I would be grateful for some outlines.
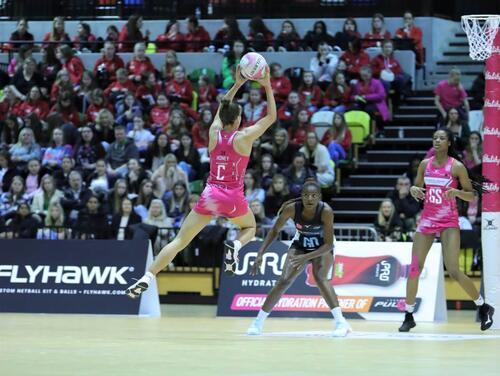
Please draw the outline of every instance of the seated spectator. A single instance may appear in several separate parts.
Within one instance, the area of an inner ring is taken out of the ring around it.
[[[122,126],[116,126],[114,130],[115,140],[108,148],[106,158],[108,173],[114,177],[119,176],[124,177],[127,171],[127,163],[131,158],[138,159],[139,157],[139,151],[132,140],[127,138],[125,128]]]
[[[73,152],[71,145],[65,144],[62,130],[59,128],[55,128],[52,133],[52,142],[50,147],[46,149],[43,155],[42,160],[42,165],[52,170],[59,168],[62,162],[62,159],[66,156],[72,156]]]
[[[363,48],[376,47],[381,47],[384,40],[391,40],[391,33],[385,28],[385,24],[384,17],[381,13],[375,13],[372,18],[371,27],[371,31],[364,34]]]
[[[137,100],[134,94],[129,92],[125,95],[124,99],[116,104],[116,123],[124,127],[129,131],[133,129],[134,125],[134,118],[138,117],[142,117],[142,107],[141,103]]]
[[[109,192],[107,201],[109,208],[107,211],[109,214],[114,215],[119,214],[122,200],[127,197],[128,193],[128,188],[126,180],[122,178],[116,180],[113,187]]]
[[[25,190],[25,184],[24,179],[20,176],[13,176],[9,189],[4,191],[4,193],[0,194],[0,217],[5,217],[11,213],[17,211],[21,203],[25,203],[28,202],[29,198]]]
[[[304,38],[304,49],[310,51],[318,51],[320,44],[325,44],[331,47],[334,45],[334,37],[327,31],[327,27],[324,21],[316,21],[313,26],[312,30],[309,30],[306,34]]]
[[[113,238],[119,240],[128,240],[133,238],[133,232],[131,226],[135,224],[141,223],[141,217],[133,211],[133,202],[128,198],[126,197],[121,200],[119,213],[114,215],[111,221],[110,230]]]
[[[223,21],[223,25],[216,33],[213,40],[213,44],[216,49],[229,49],[229,46],[232,46],[238,40],[244,43],[246,40],[244,36],[239,27],[238,22],[234,17],[225,17]]]
[[[97,80],[99,87],[104,90],[112,83],[117,80],[116,75],[118,70],[125,67],[124,63],[120,56],[116,54],[115,44],[109,41],[104,43],[104,46],[102,50],[102,56],[95,62],[94,67],[94,74]]]
[[[37,239],[48,240],[62,240],[71,238],[71,230],[64,228],[66,224],[63,209],[59,202],[51,202],[48,208],[48,212],[43,222],[43,227],[38,229],[37,234]]]
[[[325,92],[325,95],[323,99],[323,106],[320,111],[332,111],[336,113],[344,113],[348,108],[350,101],[351,92],[351,88],[346,81],[344,73],[337,71],[333,76],[333,81],[328,87]]]
[[[91,97],[93,92],[97,87],[96,81],[94,76],[92,72],[85,70],[82,75],[81,81],[75,88],[75,92],[77,104],[77,107],[82,114],[85,114],[87,110],[91,103]]]
[[[154,199],[152,201],[146,217],[143,221],[143,223],[154,226],[158,228],[157,236],[153,244],[153,250],[155,255],[159,253],[162,248],[168,243],[169,239],[170,232],[169,228],[173,227],[173,222],[172,218],[167,217],[165,207],[163,203],[160,199]]]
[[[256,223],[257,227],[255,236],[261,239],[265,238],[267,232],[265,228],[262,228],[262,226],[272,226],[272,221],[270,218],[266,217],[264,207],[262,202],[257,199],[249,201],[249,206],[255,218]]]
[[[298,150],[298,146],[289,142],[288,132],[284,129],[279,128],[281,129],[277,129],[274,135],[272,143],[266,143],[261,145],[262,149],[270,153],[273,156],[274,162],[279,166],[277,167],[281,170],[291,165],[294,156]]]
[[[373,71],[373,76],[380,79],[388,95],[391,89],[395,90],[397,103],[399,103],[401,97],[405,98],[411,94],[411,76],[403,71],[398,61],[394,58],[393,49],[393,42],[390,40],[384,40],[383,45],[382,54],[374,57],[371,63]]]
[[[213,107],[217,100],[217,94],[218,96],[217,90],[211,82],[210,78],[206,75],[201,75],[198,81],[198,91],[197,89],[198,97],[198,108],[205,107],[209,108]]]
[[[309,71],[304,71],[303,75],[303,79],[301,84],[298,89],[298,91],[301,103],[312,113],[316,111],[318,107],[322,105],[322,93],[320,87],[315,83],[314,78],[313,72]]]
[[[193,143],[200,153],[207,149],[209,140],[209,129],[212,123],[213,119],[213,115],[211,109],[205,108],[200,111],[200,117],[199,121],[194,124],[192,128]],[[204,150],[199,150],[203,148]]]
[[[346,159],[348,153],[349,153],[352,143],[352,134],[345,121],[343,114],[339,113],[335,113],[333,121],[332,127],[325,132],[322,138],[321,143],[327,147],[331,158],[336,164],[341,160]]]
[[[185,133],[181,135],[180,143],[178,148],[174,153],[178,160],[179,164],[187,174],[190,181],[199,179],[201,174],[201,164],[200,155],[197,149],[193,146],[193,141],[189,133]]]
[[[237,66],[240,62],[241,58],[245,53],[245,47],[244,42],[240,39],[233,41],[231,50],[226,53],[224,58],[223,58],[221,71],[222,77],[222,87],[225,89],[229,89],[235,83],[234,76]]]
[[[103,159],[99,159],[95,164],[95,169],[92,173],[88,174],[86,181],[89,188],[94,194],[102,197],[105,196],[111,187],[111,181],[110,177],[107,173],[106,168],[106,163]]]
[[[469,127],[467,123],[460,119],[459,112],[456,108],[451,108],[448,112],[446,123],[445,127],[449,129],[455,137],[455,146],[459,151],[463,151],[466,147],[468,143],[471,132]]]
[[[413,232],[416,227],[416,215],[421,209],[421,204],[410,195],[410,190],[411,182],[409,178],[405,176],[402,176],[398,178],[396,187],[392,192],[388,193],[386,197],[392,200],[395,208],[395,212],[399,217],[403,225],[404,230],[408,232]]]
[[[121,68],[116,71],[116,81],[112,82],[104,91],[104,94],[109,98],[111,103],[115,103],[121,100],[125,97],[126,93],[135,93],[136,89],[135,85],[132,81],[128,79],[128,74],[126,69]]]
[[[97,142],[101,144],[106,150],[109,146],[115,140],[114,135],[114,128],[115,124],[114,117],[111,111],[103,109],[99,111],[97,116],[94,128],[93,127],[94,136]],[[83,129],[82,132],[83,135]]]
[[[55,81],[50,90],[50,103],[54,105],[57,101],[61,93],[67,93],[74,94],[74,90],[73,85],[70,80],[69,74],[66,69],[62,69],[57,73]]]
[[[61,168],[53,172],[53,176],[56,183],[56,187],[61,190],[63,190],[69,187],[69,178],[70,174],[73,170],[75,163],[74,159],[68,156],[63,158],[61,165]]]
[[[483,153],[482,138],[480,133],[476,131],[472,131],[469,136],[468,142],[463,153],[463,162],[466,168],[470,170],[476,169],[476,168],[481,166],[482,162]]]
[[[380,80],[372,78],[372,71],[370,65],[366,65],[361,68],[360,75],[360,79],[354,87],[351,97],[351,101],[355,102],[355,108],[369,113],[372,119],[372,133],[376,134],[377,137],[383,137],[384,122],[389,120],[389,112],[386,100],[386,95],[385,90]],[[379,131],[376,133],[376,128]]]
[[[257,172],[261,182],[261,187],[266,191],[268,190],[272,182],[274,176],[277,172],[277,167],[274,162],[273,158],[271,154],[263,154],[260,159],[260,164],[258,167]]]
[[[283,174],[287,180],[288,184],[288,189],[292,197],[298,197],[300,194],[303,185],[308,178],[316,178],[315,172],[311,168],[306,165],[306,158],[303,153],[297,152],[293,157],[292,164],[283,170]]]
[[[137,99],[141,101],[143,107],[147,112],[155,105],[157,96],[159,95],[162,89],[162,84],[156,80],[156,76],[154,72],[146,72],[142,74],[141,85],[137,88],[136,95]]]
[[[248,127],[253,125],[261,119],[266,116],[267,112],[267,102],[262,100],[260,89],[254,88],[250,90],[249,97],[249,101],[243,106],[242,115],[243,118],[241,126],[244,127]]]
[[[290,127],[294,117],[299,110],[303,108],[300,102],[299,94],[295,91],[291,91],[288,96],[288,100],[284,104],[279,107],[278,112],[278,118],[282,127],[286,128]]]
[[[145,51],[146,47],[144,43],[140,42],[135,44],[134,49],[134,54],[132,59],[127,63],[126,68],[129,74],[128,78],[137,85],[141,83],[142,79],[142,74],[148,72],[155,73],[155,68],[150,59],[146,56]]]
[[[39,86],[33,86],[30,90],[26,100],[21,105],[18,113],[20,117],[25,117],[32,113],[36,114],[40,120],[45,121],[46,118],[49,112],[49,106],[47,102],[43,99]]]
[[[348,41],[348,48],[342,55],[340,59],[346,63],[347,69],[346,71],[350,79],[360,79],[360,71],[362,67],[370,63],[370,58],[368,54],[362,49],[361,44],[361,39],[357,38],[354,38]]]
[[[185,216],[189,210],[188,201],[189,193],[187,184],[183,181],[176,181],[173,186],[171,194],[167,197],[164,197],[164,199],[167,215],[169,218],[173,219],[173,227],[179,228]]]
[[[25,59],[23,63],[22,68],[17,71],[12,78],[11,82],[12,84],[10,87],[14,92],[16,96],[22,100],[25,100],[28,94],[33,86],[41,86],[42,82],[41,76],[37,71],[37,66],[36,61],[30,57]]]
[[[443,80],[439,82],[434,91],[435,96],[434,101],[440,116],[439,120],[445,119],[448,111],[452,108],[457,109],[461,119],[468,120],[469,104],[467,97],[467,93],[461,83],[461,71],[455,67],[450,70],[448,80]]]
[[[38,117],[35,113],[31,113],[23,119],[24,123],[24,127],[22,129],[28,128],[32,130],[35,138],[41,146],[47,146],[51,139],[51,134],[50,130],[44,131],[43,127],[44,127],[42,123]],[[49,138],[44,142],[46,137]]]
[[[133,129],[128,132],[127,137],[133,140],[140,154],[145,154],[149,144],[153,142],[155,137],[153,135],[148,129],[144,129],[144,121],[141,115],[137,115],[133,117]]]
[[[51,93],[51,88],[56,79],[57,73],[61,71],[62,66],[56,56],[55,50],[53,46],[48,46],[41,49],[41,59],[37,66],[37,71],[39,72],[41,79],[41,89],[45,96]],[[69,74],[68,76],[68,82],[69,80]]]
[[[187,175],[177,163],[177,159],[174,154],[169,154],[165,157],[164,164],[155,170],[151,178],[155,186],[155,190],[154,192],[157,197],[162,197],[168,191],[172,190],[175,182],[180,181],[184,182],[187,187],[189,183]]]
[[[185,52],[201,52],[209,45],[210,41],[210,36],[203,26],[199,25],[198,19],[194,16],[187,17],[187,26],[188,32],[185,36],[185,45],[186,43]]]
[[[141,216],[142,220],[146,219],[150,206],[153,200],[159,198],[154,195],[153,190],[153,185],[152,181],[146,178],[143,178],[137,191],[137,199],[134,207],[134,211]]]
[[[274,49],[270,50],[282,52],[291,51],[302,51],[301,38],[299,34],[298,34],[292,21],[288,20],[284,20],[282,24],[280,33],[276,38],[274,45]]]
[[[268,218],[275,218],[279,210],[285,201],[290,200],[290,196],[286,179],[282,174],[275,174],[272,179],[272,182],[268,189],[266,193],[266,197],[264,203],[265,213]]]
[[[185,70],[182,65],[177,65],[174,69],[174,78],[166,83],[165,90],[167,97],[170,102],[181,103],[191,106],[193,97],[193,91],[192,86],[190,82],[186,77]]]
[[[164,162],[165,156],[171,153],[170,146],[168,142],[168,138],[166,134],[162,133],[158,133],[155,138],[152,144],[150,144],[145,154],[145,168],[151,171],[156,171]]]
[[[469,91],[470,96],[472,97],[472,102],[471,100],[470,106],[472,110],[482,110],[484,106],[485,88],[485,76],[484,72],[480,72],[473,81],[471,89]]]
[[[51,109],[50,112],[51,113],[55,112],[61,115],[65,124],[71,123],[73,126],[78,127],[80,126],[80,115],[75,105],[74,100],[72,93],[68,92],[61,92],[57,100],[57,101]]]
[[[25,45],[17,50],[16,56],[12,58],[9,63],[7,69],[8,76],[12,77],[17,71],[22,69],[23,64],[26,59],[33,56],[32,55],[33,47],[31,46]]]
[[[112,42],[115,46],[118,42],[119,38],[119,33],[118,28],[114,25],[108,25],[106,29],[106,36],[104,39],[105,42]]]
[[[347,51],[349,42],[354,38],[361,39],[361,34],[358,32],[356,20],[352,17],[348,17],[344,22],[343,29],[335,34],[334,39],[334,45],[340,48],[343,51]]]
[[[92,34],[90,24],[83,22],[79,22],[77,29],[77,35],[73,39],[73,46],[76,50],[84,52],[96,52],[97,42],[96,36]]]
[[[132,52],[135,44],[140,42],[147,43],[150,33],[148,29],[146,32],[144,37],[140,29],[141,29],[143,25],[143,17],[135,14],[130,16],[127,22],[123,27],[118,37],[119,44],[118,45],[118,50],[121,52]]]
[[[41,155],[41,151],[40,147],[36,142],[33,130],[29,128],[23,128],[20,132],[18,138],[17,143],[13,145],[9,148],[9,151],[13,165],[19,168],[23,168],[29,160],[34,159],[40,159]]]
[[[306,139],[307,132],[311,131],[315,131],[315,127],[310,124],[310,116],[308,111],[304,109],[298,111],[293,121],[291,126],[288,130],[289,142],[295,145],[302,145]]]
[[[128,192],[135,195],[139,194],[140,185],[148,176],[146,172],[140,164],[138,159],[132,158],[127,163],[127,173],[125,176],[127,183],[128,188]]]
[[[157,52],[165,52],[169,50],[173,50],[179,52],[183,52],[185,48],[184,41],[184,36],[179,30],[179,25],[177,20],[173,19],[168,22],[165,29],[165,32],[157,37],[156,42]]]
[[[278,63],[270,63],[271,80],[271,84],[273,92],[277,105],[280,105],[286,102],[289,94],[292,90],[292,86],[291,82],[289,78],[283,75],[282,66]]]
[[[41,180],[40,186],[40,190],[35,193],[31,206],[31,209],[34,214],[38,214],[43,216],[47,216],[49,205],[54,202],[58,203],[64,197],[63,192],[56,188],[55,182],[53,177],[49,175],[44,175]]]
[[[319,142],[316,132],[308,132],[304,145],[298,150],[305,155],[308,164],[315,167],[316,171],[316,177],[322,188],[328,188],[333,185],[335,178],[334,164],[332,162],[328,149]]]
[[[17,170],[11,165],[10,154],[5,150],[0,150],[0,193],[8,191],[12,181],[13,177],[16,176]]]
[[[256,172],[252,170],[247,170],[244,177],[244,191],[246,200],[249,202],[253,200],[257,200],[263,203],[265,198],[265,193],[264,189],[260,188],[260,181]]]
[[[52,31],[46,33],[43,39],[43,42],[50,42],[46,44],[49,45],[49,44],[55,48],[59,46],[64,44],[68,45],[72,42],[65,30],[65,22],[64,17],[54,17],[52,25]]]
[[[19,131],[19,118],[14,115],[9,115],[2,121],[0,121],[0,127],[3,127],[2,131],[0,134],[0,143],[4,145],[8,148],[16,143]]]
[[[98,196],[91,194],[88,197],[84,208],[78,212],[78,217],[75,225],[75,229],[78,233],[80,239],[108,239],[108,225],[106,215],[103,211]]]
[[[3,120],[10,115],[14,116],[18,116],[20,113],[20,108],[23,102],[17,97],[16,93],[16,89],[11,85],[4,87],[3,95],[3,99],[0,103],[0,120]]]
[[[162,129],[167,127],[168,122],[170,114],[170,103],[165,93],[159,92],[157,97],[155,106],[151,108],[150,114],[150,118],[151,130],[153,134],[158,134]]]
[[[22,17],[18,19],[16,26],[16,30],[10,34],[8,47],[15,50],[20,49],[23,45],[31,48],[33,47],[34,36],[28,31],[29,27],[27,18]]]
[[[422,41],[423,39],[423,35],[422,31],[419,27],[415,25],[413,16],[411,12],[404,12],[404,25],[402,28],[398,28],[395,34],[395,38],[406,39],[411,39],[413,43],[414,49],[416,56],[417,67],[423,64],[424,60],[424,50]]]
[[[171,111],[169,120],[167,126],[162,131],[166,133],[169,139],[170,146],[173,151],[177,149],[180,143],[180,138],[183,133],[187,133],[188,131],[186,123],[186,117],[182,109],[176,108]]]
[[[69,175],[69,187],[64,189],[64,195],[61,199],[61,204],[64,209],[66,214],[67,220],[73,223],[76,221],[79,211],[85,207],[85,204],[90,196],[92,195],[92,191],[83,185],[83,179],[81,174],[78,170],[73,170]]]
[[[82,76],[85,69],[83,64],[80,58],[74,55],[74,53],[70,46],[66,45],[62,45],[57,49],[56,54],[61,63],[63,68],[68,72],[70,79],[73,85],[77,85],[81,82]]]
[[[318,84],[324,91],[332,81],[336,68],[338,61],[338,59],[336,55],[332,53],[332,48],[325,42],[319,43],[318,51],[317,55],[311,59],[310,65],[310,69],[313,73],[315,79]]]
[[[102,89],[97,88],[92,91],[90,95],[90,105],[86,111],[86,119],[87,123],[91,123],[94,124],[100,111],[103,109],[106,109],[110,111],[114,110],[112,106],[108,102],[106,98]]]
[[[247,36],[247,40],[250,51],[251,50],[259,52],[265,51],[273,44],[274,33],[268,29],[263,20],[261,16],[254,16],[249,22],[249,32]]]
[[[10,219],[6,221],[7,233],[7,238],[12,239],[12,238],[17,239],[35,239],[36,237],[37,229],[40,224],[39,218],[31,213],[30,207],[28,203],[22,201],[19,205],[16,211],[15,211]]]
[[[381,204],[379,210],[376,220],[374,224],[376,230],[380,241],[400,241],[402,236],[400,236],[403,226],[403,225],[399,217],[396,212],[394,205],[390,199],[384,199]]]

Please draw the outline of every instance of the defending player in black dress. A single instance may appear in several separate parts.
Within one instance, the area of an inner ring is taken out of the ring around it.
[[[321,189],[318,183],[314,181],[306,181],[302,190],[301,198],[289,201],[283,204],[276,222],[266,237],[258,253],[256,260],[252,267],[251,274],[256,276],[262,262],[263,254],[289,219],[293,219],[297,231],[288,253],[280,279],[270,292],[256,318],[248,329],[247,334],[252,335],[261,335],[264,321],[281,297],[293,282],[304,270],[308,263],[312,261],[313,274],[321,294],[328,305],[336,322],[336,326],[332,336],[343,337],[352,329],[343,316],[334,289],[330,282],[334,258],[333,251],[334,245],[333,224],[334,216],[331,207],[327,204],[321,201]]]

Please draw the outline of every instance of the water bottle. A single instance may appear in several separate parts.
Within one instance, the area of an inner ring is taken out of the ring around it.
[[[195,15],[197,19],[201,19],[201,11],[200,7],[197,7],[195,10]]]
[[[211,1],[210,0],[207,6],[207,14],[208,16],[212,16],[213,14],[213,6]]]
[[[403,127],[400,127],[398,133],[398,137],[401,139],[405,138],[404,137],[404,131]]]

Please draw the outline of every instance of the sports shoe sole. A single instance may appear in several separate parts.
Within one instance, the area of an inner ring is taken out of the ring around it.
[[[493,324],[493,316],[495,311],[494,307],[490,306],[488,313],[488,320],[483,327],[483,325],[481,322],[481,330],[484,331],[489,329]]]
[[[402,326],[397,330],[400,332],[409,332],[412,328],[416,327],[416,323],[414,322],[407,325],[409,326],[408,329],[404,328]]]
[[[127,288],[125,292],[128,297],[132,299],[134,299],[138,297],[145,291],[149,288],[148,284],[144,282],[140,282],[132,288],[132,287]],[[139,288],[139,292],[135,292],[136,289]]]

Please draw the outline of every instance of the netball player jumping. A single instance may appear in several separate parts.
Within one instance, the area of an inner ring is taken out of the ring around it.
[[[267,97],[267,115],[251,127],[239,130],[241,119],[241,107],[232,101],[239,88],[245,83],[246,79],[242,77],[238,65],[235,76],[235,83],[224,97],[209,131],[210,174],[205,188],[198,203],[185,219],[175,239],[163,248],[145,275],[127,289],[126,294],[132,298],[136,298],[148,288],[155,275],[168,265],[180,251],[184,249],[199,232],[209,223],[213,216],[221,216],[227,218],[241,229],[237,240],[225,242],[225,248],[224,253],[226,270],[232,273],[236,270],[239,249],[254,237],[256,224],[255,219],[244,196],[243,187],[243,181],[253,142],[263,134],[276,120],[276,106],[270,81],[269,67],[266,67],[266,76],[258,81],[265,89]]]
[[[398,331],[407,332],[416,325],[413,316],[419,279],[425,260],[436,234],[440,234],[445,265],[450,277],[456,280],[477,305],[481,324],[481,330],[487,330],[493,323],[494,308],[487,304],[470,279],[460,270],[458,265],[460,245],[460,234],[456,198],[471,202],[474,198],[474,189],[481,193],[484,177],[479,177],[476,182],[470,179],[468,171],[460,160],[454,146],[454,137],[448,129],[439,129],[434,133],[433,140],[434,156],[421,162],[419,166],[415,183],[410,190],[412,196],[418,200],[424,200],[424,208],[414,238],[410,273],[407,283],[406,294],[405,319]],[[462,189],[457,189],[459,183]]]
[[[286,223],[288,219],[293,219],[297,231],[287,256],[280,279],[270,292],[256,318],[247,331],[247,335],[261,335],[264,321],[281,297],[293,282],[303,271],[309,262],[312,262],[313,274],[321,294],[328,305],[336,322],[336,328],[333,332],[333,336],[344,337],[352,329],[343,316],[334,289],[330,282],[334,258],[333,251],[334,245],[333,224],[334,216],[331,207],[327,204],[321,201],[321,189],[318,183],[314,181],[306,181],[302,189],[301,198],[289,201],[283,204],[277,220],[265,239],[258,252],[257,257],[252,267],[251,274],[256,275],[261,265],[264,253]]]

